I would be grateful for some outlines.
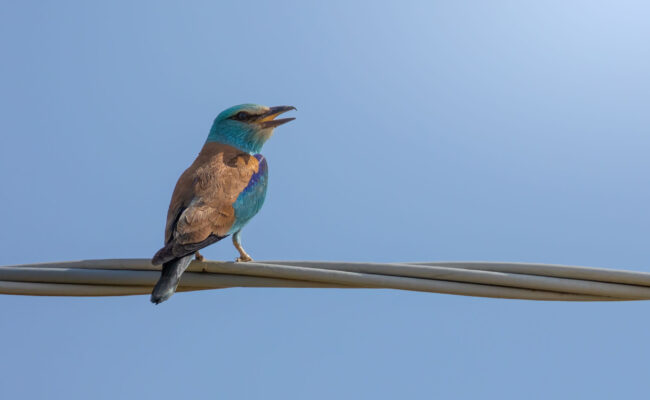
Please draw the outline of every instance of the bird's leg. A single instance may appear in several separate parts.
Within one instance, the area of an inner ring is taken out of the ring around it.
[[[236,260],[236,262],[244,262],[253,261],[249,254],[246,253],[241,244],[240,238],[240,234],[241,230],[234,233],[234,234],[232,238],[233,240],[233,244],[240,254],[240,258],[239,256]]]
[[[194,255],[195,255],[195,260],[200,261],[204,261],[204,256],[199,253],[199,251],[196,251]]]

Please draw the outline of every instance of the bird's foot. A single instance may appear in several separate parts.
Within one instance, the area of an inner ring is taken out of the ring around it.
[[[241,244],[240,237],[240,232],[242,231],[236,231],[232,238],[233,242],[233,244],[239,253],[241,255],[234,261],[239,262],[246,262],[253,261],[253,260],[243,248]]]
[[[199,253],[199,251],[196,251],[195,254],[195,260],[200,261],[204,261],[204,256]]]

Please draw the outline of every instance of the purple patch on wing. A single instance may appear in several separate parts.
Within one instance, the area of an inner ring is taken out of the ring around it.
[[[254,156],[258,161],[259,165],[258,167],[258,171],[252,175],[247,185],[244,190],[245,191],[252,187],[263,177],[267,176],[268,167],[267,162],[264,156],[260,154],[255,154]]]

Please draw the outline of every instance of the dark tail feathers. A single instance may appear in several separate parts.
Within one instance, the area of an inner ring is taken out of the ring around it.
[[[154,288],[151,295],[151,303],[158,304],[170,298],[174,293],[180,280],[181,276],[192,260],[194,254],[191,254],[183,257],[174,259],[163,264],[161,276]]]

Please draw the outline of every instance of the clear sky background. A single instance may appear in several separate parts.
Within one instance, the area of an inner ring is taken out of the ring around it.
[[[166,211],[175,180],[196,156],[217,113],[242,102],[297,106],[296,121],[278,129],[264,149],[270,167],[270,186],[264,210],[243,231],[244,245],[255,259],[382,261],[472,260],[546,262],[650,271],[650,7],[646,1],[563,1],[274,2],[1,2],[0,143],[0,265],[100,258],[149,258],[162,244]],[[178,295],[156,308],[146,296],[114,298],[71,298],[0,296],[0,399],[222,398],[226,399],[641,398],[649,392],[650,302],[576,304],[502,300],[382,290],[289,289],[231,289]],[[226,240],[203,252],[210,259],[234,260],[237,251]]]

